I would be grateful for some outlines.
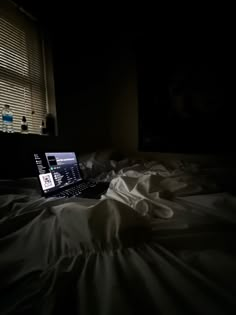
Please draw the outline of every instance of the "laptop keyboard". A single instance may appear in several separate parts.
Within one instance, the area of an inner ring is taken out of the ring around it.
[[[90,182],[84,182],[63,191],[55,196],[60,197],[64,197],[66,198],[74,196],[80,196],[84,190],[88,189],[88,188],[96,186],[96,183]]]

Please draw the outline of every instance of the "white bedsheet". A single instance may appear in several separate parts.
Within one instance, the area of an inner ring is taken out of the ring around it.
[[[173,216],[174,212],[170,207],[164,204],[164,200],[161,200],[159,196],[160,186],[158,183],[158,177],[151,175],[144,175],[139,177],[119,176],[111,181],[110,186],[107,192],[104,197],[115,200],[117,200],[129,206],[134,209],[138,212],[143,215],[155,215],[161,218],[165,218],[167,219]]]
[[[123,314],[231,314],[235,314],[236,276],[235,272],[236,252],[234,243],[235,225],[230,220],[235,218],[235,198],[226,194],[209,195],[211,202],[204,205],[190,193],[202,189],[201,178],[192,178],[188,172],[178,168],[172,171],[152,165],[148,167],[158,168],[157,173],[147,173],[147,169],[143,171],[124,168],[114,172],[114,178],[106,195],[100,200],[93,200],[73,198],[64,200],[51,198],[46,200],[40,196],[36,179],[14,181],[0,181],[0,294],[0,314],[16,314],[17,312],[25,314],[94,314],[98,315]],[[227,198],[230,210],[227,216],[219,216],[220,208],[215,216],[214,206],[220,203]],[[160,197],[168,191],[169,200]],[[209,197],[201,195],[200,200]],[[132,193],[130,199],[126,192]]]

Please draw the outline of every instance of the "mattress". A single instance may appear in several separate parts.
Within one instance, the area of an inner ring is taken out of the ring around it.
[[[0,289],[0,314],[146,314],[150,313],[177,314],[235,314],[236,275],[235,270],[235,245],[236,197],[223,190],[204,172],[195,165],[183,165],[178,162],[170,167],[155,161],[147,162],[124,160],[118,162],[110,161],[101,165],[105,168],[95,174],[97,180],[110,180],[110,186],[106,194],[99,200],[75,198],[66,199],[46,198],[41,197],[37,179],[33,178],[0,181],[0,272],[1,276]],[[91,174],[91,168],[86,170]]]

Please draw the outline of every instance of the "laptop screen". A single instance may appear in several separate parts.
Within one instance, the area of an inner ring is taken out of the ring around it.
[[[39,175],[39,179],[41,184],[42,190],[46,193],[52,192],[71,184],[78,183],[82,178],[77,161],[76,156],[74,152],[61,152],[57,153],[43,153],[33,154],[36,162]]]

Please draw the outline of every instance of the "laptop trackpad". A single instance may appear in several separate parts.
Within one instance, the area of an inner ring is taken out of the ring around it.
[[[98,182],[95,187],[91,187],[87,189],[84,191],[83,192],[80,197],[84,198],[95,199],[100,199],[101,195],[105,194],[109,186],[109,183],[107,182]]]

